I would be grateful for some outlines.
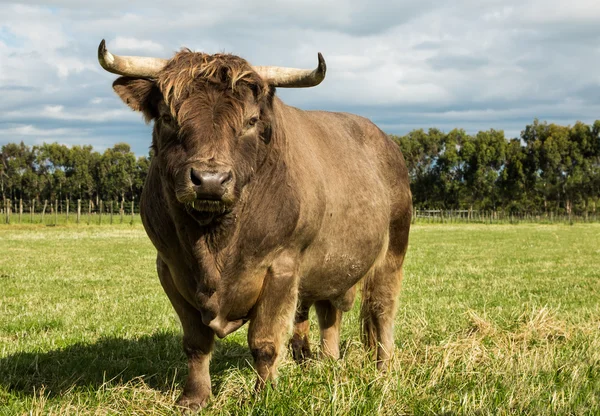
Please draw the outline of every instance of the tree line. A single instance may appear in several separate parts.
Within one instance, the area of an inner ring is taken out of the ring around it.
[[[596,212],[600,191],[600,119],[589,125],[579,122],[570,127],[535,121],[526,126],[518,138],[507,139],[503,131],[490,129],[471,135],[459,128],[446,133],[434,128],[414,130],[403,136],[390,136],[402,149],[409,170],[414,206],[420,209],[437,209],[502,210],[510,212],[552,212],[573,213]],[[3,199],[19,200],[74,200],[79,199],[96,201],[125,200],[139,200],[152,155],[136,157],[127,143],[119,143],[101,153],[93,150],[92,146],[67,146],[55,143],[30,146],[20,143],[2,145],[0,155],[0,193]]]
[[[104,200],[138,200],[149,168],[149,156],[136,157],[127,143],[119,143],[101,153],[94,151],[92,146],[87,145],[70,147],[56,143],[28,146],[22,142],[18,144],[10,143],[2,146],[0,154],[0,193],[3,199],[35,201],[74,200],[78,199],[95,201]]]
[[[481,131],[471,136],[461,129],[455,129],[447,133],[437,129],[415,130],[403,136],[392,136],[402,149],[409,171],[415,208],[494,210],[502,210],[507,212],[570,213],[578,214],[596,212],[600,191],[600,119],[590,125],[578,121],[572,126],[562,126],[534,120],[532,124],[526,126],[518,138],[506,139],[503,131],[495,130]]]

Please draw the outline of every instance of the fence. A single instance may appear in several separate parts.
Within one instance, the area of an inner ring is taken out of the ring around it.
[[[561,212],[532,212],[528,211],[520,212],[496,210],[443,210],[413,209],[413,223],[479,223],[490,224],[543,223],[582,223],[599,222],[600,216],[595,212],[586,212],[577,214]]]
[[[135,201],[107,201],[77,200],[73,201],[67,200],[42,201],[34,200],[29,201],[4,199],[0,208],[0,224],[43,224],[48,225],[71,224],[129,224],[140,223],[139,208]],[[600,222],[600,216],[597,212],[573,214],[561,212],[510,212],[499,210],[493,211],[471,210],[445,210],[413,209],[413,223],[483,223],[487,224],[520,223],[581,223]]]
[[[71,224],[121,224],[126,223],[131,224],[140,223],[139,209],[135,201],[100,201],[96,202],[91,200],[60,200],[48,201],[33,200],[29,201],[4,199],[0,208],[0,224],[43,224],[48,225]]]

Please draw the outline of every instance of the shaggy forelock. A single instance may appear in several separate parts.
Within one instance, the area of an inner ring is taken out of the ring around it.
[[[197,96],[200,91],[205,91],[207,83],[221,92],[241,101],[244,96],[244,91],[248,86],[260,98],[268,91],[268,87],[245,59],[229,54],[216,54],[212,55],[201,53],[193,52],[188,49],[184,49],[176,54],[169,62],[163,71],[158,74],[157,84],[162,93],[165,102],[169,107],[172,114],[181,125],[189,118],[189,107],[198,108],[197,104],[193,106],[183,104]],[[209,97],[197,97],[200,102],[207,101]]]
[[[154,143],[163,143],[161,150],[161,170],[172,178],[178,178],[182,170],[188,169],[190,161],[209,160],[224,166],[229,166],[234,170],[236,193],[249,180],[257,165],[266,156],[266,150],[259,146],[260,140],[248,140],[232,141],[233,137],[242,132],[247,118],[258,116],[259,120],[254,131],[266,143],[270,138],[272,100],[275,92],[253,69],[248,62],[237,56],[226,54],[210,55],[183,50],[173,57],[158,75],[156,85],[177,124],[177,140],[161,139],[161,121],[154,130]],[[187,184],[176,180],[174,192],[180,202],[193,200],[195,196]],[[261,136],[266,130],[269,136]]]

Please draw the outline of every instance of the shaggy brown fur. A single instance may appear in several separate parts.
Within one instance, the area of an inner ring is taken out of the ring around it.
[[[298,361],[310,355],[308,340],[308,310],[315,305],[320,324],[323,355],[339,358],[339,332],[342,313],[352,307],[357,287],[362,283],[364,290],[361,312],[365,344],[375,350],[378,368],[385,368],[393,347],[393,326],[411,217],[411,197],[405,161],[396,145],[370,121],[350,114],[303,111],[287,106],[274,96],[274,88],[265,84],[244,59],[230,55],[205,55],[184,50],[176,55],[154,81],[121,77],[114,84],[114,89],[129,106],[154,121],[153,144],[155,151],[141,201],[142,217],[147,233],[158,251],[157,268],[160,280],[182,323],[190,375],[179,403],[192,408],[203,406],[210,397],[209,359],[215,336],[223,337],[249,321],[248,340],[258,374],[257,389],[274,377],[284,340],[293,324],[292,350]],[[196,200],[190,170],[232,173],[221,201],[211,201],[209,210],[205,202]]]
[[[268,90],[268,86],[264,84],[262,80],[252,69],[246,60],[230,54],[218,54],[212,55],[192,52],[188,49],[184,49],[173,57],[165,68],[159,75],[157,83],[165,101],[180,125],[191,119],[205,108],[190,105],[190,98],[199,92],[205,84],[212,84],[218,90],[239,97],[243,94],[239,90],[245,87],[249,87],[256,93],[258,99],[262,98],[262,94]],[[239,114],[239,106],[231,111]],[[198,101],[203,104],[204,100],[191,100],[192,104]],[[234,104],[242,104],[241,101]],[[239,86],[240,82],[244,86]]]

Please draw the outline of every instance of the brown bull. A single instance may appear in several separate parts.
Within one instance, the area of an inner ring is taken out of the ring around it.
[[[369,120],[350,114],[300,110],[286,105],[275,96],[275,87],[309,87],[319,84],[325,75],[325,63],[319,54],[319,66],[315,71],[272,67],[253,67],[239,57],[224,54],[210,55],[183,50],[170,59],[112,56],[101,42],[98,59],[106,70],[122,75],[112,86],[125,103],[154,122],[152,148],[154,153],[141,201],[142,218],[147,233],[158,251],[157,266],[160,281],[183,325],[183,345],[188,358],[189,375],[179,403],[190,408],[203,407],[211,395],[209,361],[215,334],[222,338],[249,321],[248,340],[258,376],[257,389],[276,376],[277,362],[290,327],[294,324],[291,352],[298,361],[310,354],[308,312],[314,304],[321,332],[322,355],[338,359],[341,315],[352,307],[359,282],[363,286],[361,315],[365,345],[376,352],[377,367],[385,369],[393,347],[393,325],[402,277],[402,266],[407,247],[411,215],[411,196],[407,171],[400,149]]]

